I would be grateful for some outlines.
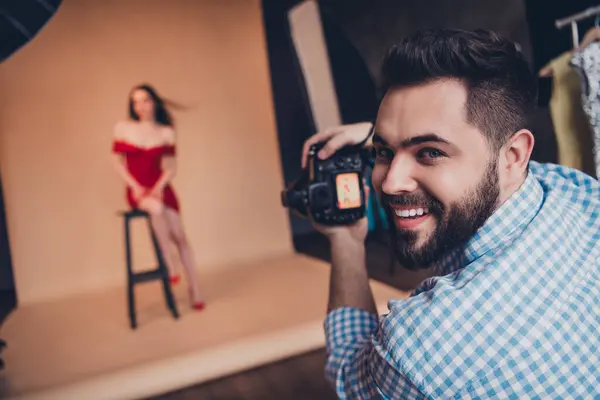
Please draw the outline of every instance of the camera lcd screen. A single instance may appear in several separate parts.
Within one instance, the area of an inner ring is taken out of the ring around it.
[[[344,173],[336,176],[337,201],[338,209],[346,209],[357,208],[361,206],[361,197],[358,174],[354,173]]]

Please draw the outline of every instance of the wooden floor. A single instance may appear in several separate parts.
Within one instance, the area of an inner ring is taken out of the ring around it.
[[[294,400],[317,399],[321,400],[336,399],[336,395],[324,379],[323,372],[325,360],[325,350],[320,350],[231,376],[153,398],[153,400],[232,400],[243,399],[248,400],[279,399]]]
[[[284,399],[288,400],[313,399],[325,400],[338,398],[327,383],[324,377],[325,349],[316,351],[227,377],[212,381],[157,397],[150,400],[189,400],[193,399],[212,400],[253,400]],[[367,265],[372,278],[400,289],[411,288],[428,276],[428,271],[414,273],[403,270],[396,266],[394,271],[390,266],[388,249],[381,239],[371,238],[367,242]],[[310,255],[330,262],[329,243],[318,233],[295,239],[295,247],[298,252]]]

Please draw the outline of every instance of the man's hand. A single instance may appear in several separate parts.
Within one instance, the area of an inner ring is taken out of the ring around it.
[[[324,146],[318,154],[320,158],[324,159],[330,156],[343,147],[347,145],[355,145],[360,143],[368,137],[373,125],[369,122],[364,122],[339,126],[327,129],[312,136],[304,143],[302,157],[302,168],[306,167],[309,149],[311,145],[320,142],[326,142]],[[320,225],[311,220],[314,227],[331,241],[335,239],[349,240],[363,244],[368,232],[368,219],[365,217],[349,226],[335,226],[333,227]],[[369,189],[365,182],[365,202],[369,197]],[[370,138],[365,145],[367,147],[371,145]]]
[[[327,142],[317,155],[322,159],[326,159],[341,148],[347,145],[355,145],[360,143],[367,138],[373,126],[371,122],[363,122],[353,124],[345,125],[329,128],[310,137],[304,144],[301,161],[302,167],[306,169],[309,149],[311,145],[321,142]],[[369,147],[371,144],[371,137],[364,146]]]
[[[314,227],[328,238],[331,248],[331,256],[332,262],[328,311],[341,307],[353,307],[363,309],[373,314],[378,313],[369,284],[366,266],[366,256],[365,241],[368,231],[368,220],[366,216],[351,225],[339,226],[326,226],[320,225],[311,220]],[[365,122],[327,129],[314,135],[305,142],[302,157],[302,168],[307,166],[308,153],[311,145],[320,142],[327,142],[317,156],[324,160],[346,145],[357,145],[369,138],[365,145],[367,147],[372,145],[370,134],[373,125],[369,122]],[[369,188],[365,183],[365,202],[369,197]]]

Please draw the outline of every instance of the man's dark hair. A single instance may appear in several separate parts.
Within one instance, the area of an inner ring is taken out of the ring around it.
[[[444,29],[421,31],[392,47],[385,58],[382,70],[384,92],[391,88],[419,85],[444,78],[457,79],[465,83],[468,93],[466,108],[468,122],[479,128],[488,139],[493,148],[499,149],[513,133],[526,127],[528,118],[534,110],[537,100],[537,81],[522,54],[513,43],[489,31],[482,30],[470,31]]]

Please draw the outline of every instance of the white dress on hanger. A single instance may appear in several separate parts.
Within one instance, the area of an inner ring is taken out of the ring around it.
[[[583,108],[589,120],[591,126],[594,132],[594,155],[596,167],[596,176],[600,177],[600,43],[593,42],[580,50],[575,52],[571,60],[571,65],[577,70],[581,77],[582,83],[582,100]]]

